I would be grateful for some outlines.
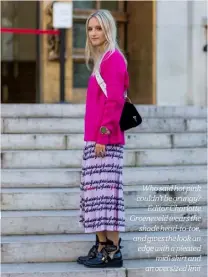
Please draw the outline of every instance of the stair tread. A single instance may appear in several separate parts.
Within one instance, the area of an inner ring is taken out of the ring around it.
[[[187,152],[199,150],[201,151],[202,149],[206,150],[208,148],[204,147],[190,147],[188,148],[182,147],[178,148],[159,148],[155,149],[147,148],[137,148],[125,149],[125,151],[132,152],[149,151],[153,152],[153,151],[157,152],[164,151],[174,151],[176,152],[187,151]],[[42,149],[35,150],[37,149],[31,150],[17,150],[19,149],[13,150],[3,150],[0,152],[5,153],[9,152],[20,153],[18,152],[22,153],[26,152],[27,153],[31,152],[34,153],[34,152],[41,153],[48,153],[52,152],[56,153],[58,152],[62,153],[69,152],[83,152],[83,149],[61,149],[63,150],[57,149],[58,150],[54,149],[40,150]]]
[[[30,116],[39,117],[43,116],[58,117],[64,117],[62,116],[69,117],[69,116],[76,117],[83,117],[85,110],[85,104],[72,104],[68,103],[63,105],[61,104],[47,104],[40,104],[1,104],[2,114],[3,117],[13,117],[18,115],[21,116]],[[136,104],[137,109],[140,111],[143,117],[148,116],[164,116],[168,117],[172,116],[173,117],[184,116],[200,118],[206,117],[207,111],[207,107],[197,106],[172,106],[142,105]]]
[[[54,210],[34,211],[2,211],[1,214],[2,218],[6,218],[13,217],[11,218],[20,217],[37,217],[35,216],[41,217],[39,216],[45,217],[43,216],[52,217],[56,217],[63,216],[61,217],[67,216],[65,217],[72,216],[76,216],[79,214],[79,210],[78,209],[76,210]],[[146,208],[141,207],[139,208],[126,208],[125,211],[126,215],[130,214],[139,214],[140,216],[144,215],[144,216],[148,215],[149,217],[151,214],[151,212]],[[171,212],[166,212],[166,214],[172,214],[181,213],[181,211],[175,211],[173,212],[169,211]],[[199,207],[201,207],[201,211],[206,211],[206,205],[202,206]],[[156,211],[152,212],[156,217],[157,214],[161,214],[161,212],[154,212]]]
[[[89,241],[93,241],[95,236],[96,235],[89,233],[91,234],[66,234],[44,235],[18,235],[6,236],[2,236],[2,243],[19,243],[24,242],[22,243],[33,242],[38,243],[45,242],[62,242]],[[207,231],[207,229],[202,229],[199,231],[194,232],[188,231],[175,231],[161,232],[163,231],[155,232],[148,232],[148,236],[161,237],[161,234],[164,238],[164,234],[170,235],[171,237],[175,235],[191,236],[196,235],[206,237]],[[120,235],[123,241],[132,241],[134,237],[138,237],[147,236],[147,232],[121,232]]]
[[[78,264],[75,262],[56,262],[54,263],[33,263],[11,264],[2,264],[2,273],[22,273],[26,272],[30,273],[37,272],[60,272],[81,271],[85,272],[92,271],[96,271],[100,272],[102,269],[92,269],[85,267],[82,265]],[[123,267],[121,268],[114,268],[110,269],[110,267],[102,270],[112,271],[110,270],[115,271],[124,270],[124,268],[133,268],[137,269],[142,268],[149,266],[155,267],[156,266],[173,266],[173,262],[165,261],[157,261],[154,259],[149,259],[129,260],[125,260],[124,258]],[[205,267],[207,262],[207,257],[203,255],[200,262],[195,262],[191,261],[191,262],[178,261],[177,263],[181,265],[182,267],[184,264],[199,265]]]
[[[131,171],[144,171],[148,170],[149,171],[166,170],[170,170],[192,168],[206,168],[206,165],[179,165],[175,166],[175,165],[173,166],[155,166],[149,167],[145,166],[135,167],[128,167],[124,168],[124,170]],[[18,172],[23,171],[45,171],[53,172],[56,171],[56,172],[73,171],[79,172],[81,171],[81,167],[79,168],[32,168],[26,169],[28,168],[18,169],[14,168],[10,169],[2,169],[1,171],[2,173],[8,171]]]
[[[70,188],[62,187],[42,187],[44,188],[38,187],[33,187],[29,188],[27,187],[25,188],[3,188],[1,189],[2,193],[8,193],[17,192],[19,193],[24,192],[22,193],[30,192],[28,193],[35,192],[63,192],[72,192],[77,193],[75,192],[80,192],[80,188],[78,187],[68,187]],[[124,186],[124,191],[143,191],[143,186],[145,185],[140,184],[137,184],[129,186]],[[177,187],[181,187],[196,186],[199,188],[201,186],[205,189],[206,189],[206,185],[205,181],[204,183],[200,182],[202,183],[196,183],[198,184],[192,183],[180,184],[176,184]],[[167,191],[167,189],[165,190],[165,188],[169,186],[170,185],[159,185],[160,188],[163,187],[165,191]],[[152,185],[153,187],[156,185]],[[154,190],[151,191],[154,192]]]

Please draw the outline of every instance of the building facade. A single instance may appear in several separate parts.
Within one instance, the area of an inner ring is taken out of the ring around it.
[[[206,1],[73,1],[73,27],[66,31],[65,76],[65,101],[71,103],[83,103],[85,99],[87,82],[90,73],[86,68],[84,60],[85,34],[85,23],[88,15],[97,9],[101,8],[110,10],[115,18],[118,26],[118,41],[128,60],[128,66],[130,77],[130,84],[129,95],[133,102],[139,104],[168,105],[198,105],[203,106],[207,105],[207,54],[203,49],[207,42],[206,29],[207,22],[206,17]],[[60,97],[59,36],[43,34],[39,35],[11,33],[2,33],[2,103],[59,103]],[[1,13],[2,27],[9,28],[19,28],[47,30],[52,29],[53,1],[2,1],[1,6]]]

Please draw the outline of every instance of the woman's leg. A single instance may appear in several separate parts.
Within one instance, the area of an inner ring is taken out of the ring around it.
[[[119,232],[117,231],[106,231],[107,235],[106,233],[107,238],[111,240],[112,242],[113,240],[114,245],[116,245],[118,249],[119,237]]]
[[[106,231],[99,231],[101,232],[96,232],[97,236],[98,236],[99,242],[106,242]],[[105,245],[103,245],[99,244],[98,251],[99,253]]]

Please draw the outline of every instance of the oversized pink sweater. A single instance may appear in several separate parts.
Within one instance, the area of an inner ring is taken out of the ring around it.
[[[125,138],[124,133],[120,129],[119,122],[124,104],[124,94],[125,90],[129,88],[129,78],[126,65],[124,60],[120,52],[116,49],[114,53],[109,56],[109,52],[106,53],[101,63],[100,68],[100,73],[106,84],[106,88],[108,97],[106,97],[98,84],[94,75],[91,75],[88,82],[88,86],[86,99],[85,120],[84,141],[93,141],[100,144],[125,144]],[[105,126],[110,130],[111,134],[109,135],[100,133],[100,126]]]

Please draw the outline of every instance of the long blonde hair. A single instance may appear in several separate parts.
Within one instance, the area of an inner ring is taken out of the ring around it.
[[[92,61],[94,65],[93,69],[93,73],[95,70],[99,70],[100,64],[104,55],[107,51],[110,51],[110,55],[107,56],[109,57],[116,49],[120,52],[124,59],[127,65],[127,61],[119,46],[117,42],[117,30],[115,21],[113,17],[109,11],[107,10],[100,9],[93,13],[87,18],[86,25],[86,38],[85,55],[85,59],[87,68],[90,70],[90,62]],[[105,35],[106,39],[106,43],[104,46],[104,52],[102,53],[97,53],[96,48],[97,47],[93,47],[90,41],[88,33],[88,28],[89,20],[93,17],[94,17],[98,20]]]

